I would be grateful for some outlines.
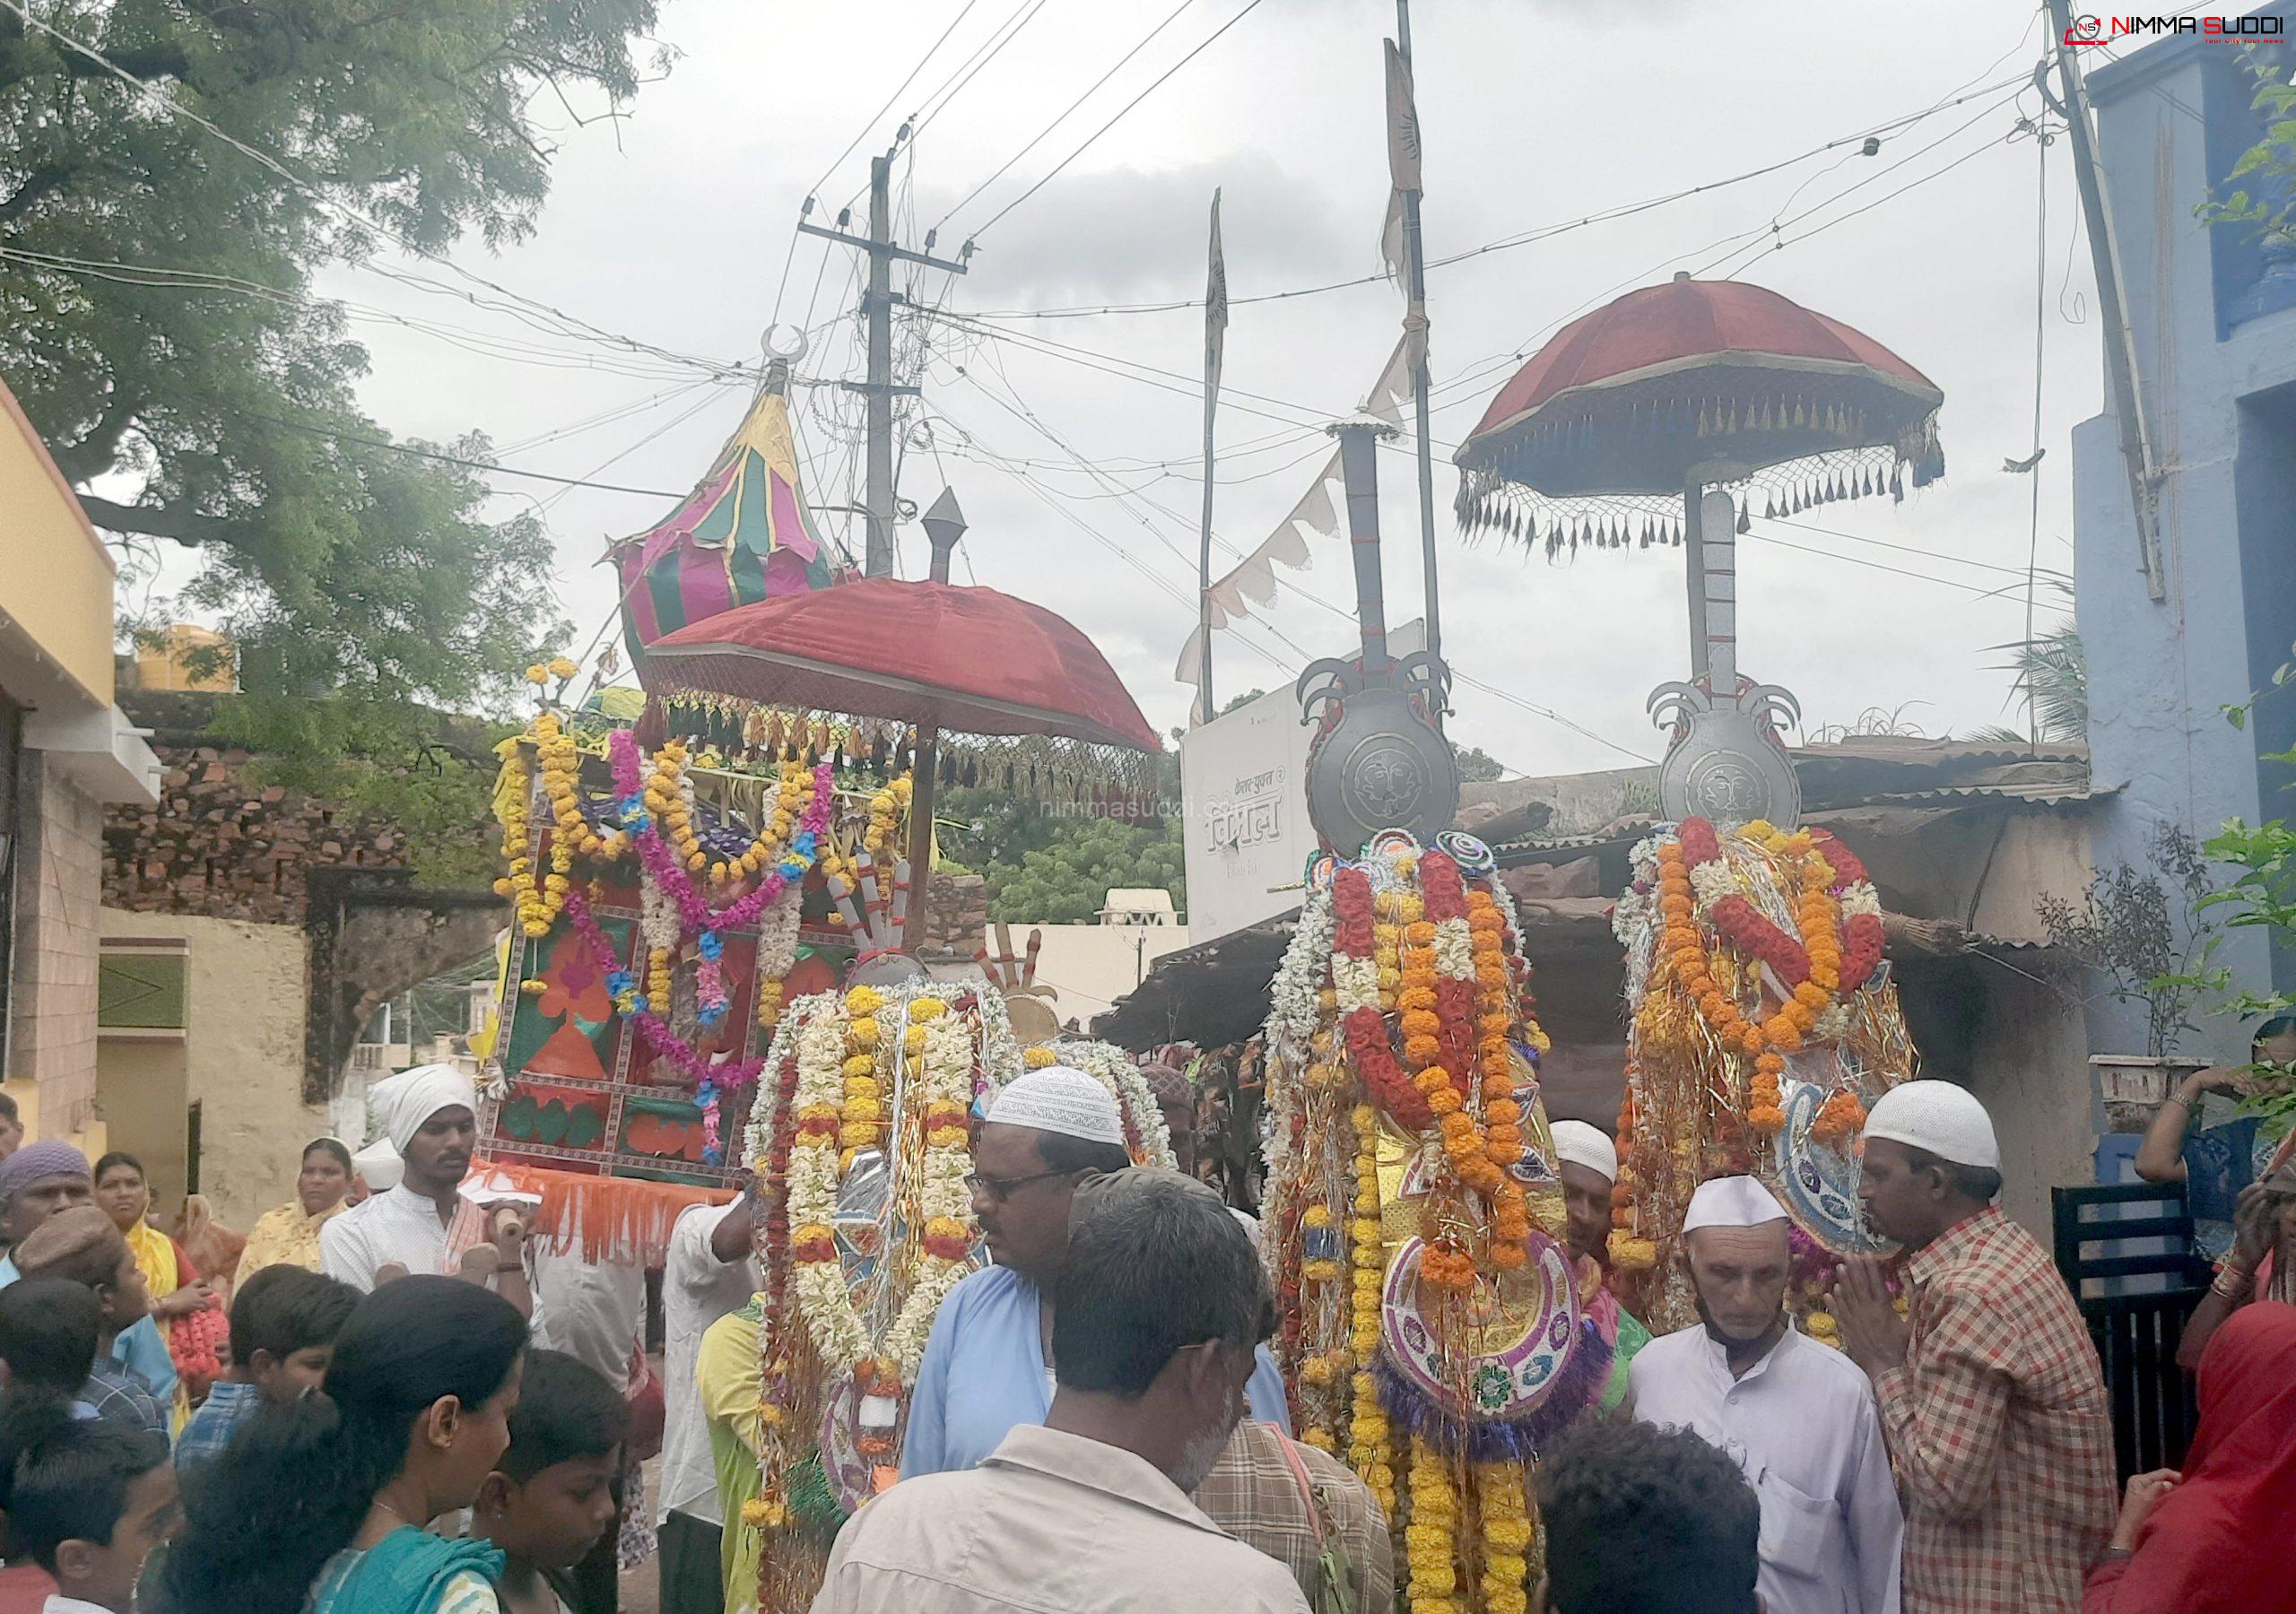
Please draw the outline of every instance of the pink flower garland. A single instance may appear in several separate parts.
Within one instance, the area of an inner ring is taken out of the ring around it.
[[[627,1016],[649,1052],[658,1060],[665,1060],[686,1074],[698,1087],[706,1078],[722,1089],[744,1088],[755,1082],[765,1063],[757,1057],[715,1066],[689,1042],[678,1037],[650,1005],[631,1011]],[[598,924],[586,892],[578,887],[567,891],[563,912],[598,959],[614,958],[613,945]]]
[[[714,910],[648,814],[635,829],[635,840],[646,868],[677,903],[683,918],[690,931],[744,929],[753,925],[788,885],[792,865],[800,880],[814,860],[816,849],[828,830],[834,797],[833,771],[826,759],[814,767],[813,796],[789,848],[752,891],[726,908]],[[642,798],[641,762],[633,733],[617,729],[610,738],[609,746],[617,788],[626,805],[631,798]]]

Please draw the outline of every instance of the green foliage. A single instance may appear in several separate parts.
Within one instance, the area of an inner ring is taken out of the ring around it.
[[[2205,917],[2212,900],[2205,851],[2179,824],[2157,823],[2146,846],[2146,867],[2123,863],[2097,874],[2077,901],[2043,893],[2036,907],[2049,944],[2106,979],[2109,996],[2145,1010],[2149,1057],[2165,1057],[2183,1033],[2193,1028],[2188,1017],[2205,989],[2193,972],[2205,966],[2215,945],[2214,929]]]
[[[2013,704],[2022,709],[2030,701],[2034,732],[1999,725],[1975,731],[1972,739],[2021,745],[2034,740],[2045,742],[2071,743],[2085,742],[2088,714],[2085,650],[2075,624],[2068,618],[2034,638],[1995,647],[2012,652],[2005,669],[2013,672]]]
[[[1084,923],[1096,916],[1110,887],[1160,888],[1168,891],[1185,919],[1184,851],[1178,818],[1134,819],[1056,814],[1036,803],[1001,791],[973,788],[948,791],[936,805],[940,852],[981,873],[987,886],[990,918],[1010,922]],[[1178,799],[1178,755],[1167,751],[1157,762],[1156,787],[1166,800]]]
[[[2264,128],[2264,137],[2241,155],[2225,178],[2224,184],[2231,187],[2196,210],[2204,223],[2245,222],[2256,225],[2266,241],[2279,245],[2296,244],[2296,86],[2289,83],[2285,62],[2280,51],[2244,47],[2241,59],[2257,84],[2251,105]],[[2233,183],[2244,179],[2257,180],[2261,194],[2252,195],[2248,187]]]
[[[2201,900],[2202,908],[2218,911],[2226,931],[2264,930],[2275,949],[2296,946],[2296,830],[2284,817],[2253,826],[2236,817],[2204,846],[2208,860],[2227,871],[2227,878]],[[2213,962],[2221,937],[2212,936],[2195,964],[2165,978],[2179,989],[2218,995],[2228,1013],[2259,1020],[2296,1013],[2296,994],[2274,990],[2259,992],[2239,988],[2229,968]],[[2272,1080],[2247,1108],[2272,1116],[2296,1115],[2296,1083],[2285,1080],[2286,1073],[2251,1065],[2250,1070]],[[2244,728],[2256,700],[2296,682],[2296,659],[2276,668],[2267,691],[2224,710],[2235,728]],[[2266,753],[2262,760],[2296,768],[2296,751]]]
[[[259,692],[422,699],[465,708],[498,695],[557,631],[549,588],[547,534],[532,516],[491,525],[480,516],[487,487],[469,470],[404,453],[357,408],[353,386],[369,362],[338,305],[310,295],[314,273],[385,245],[318,196],[375,218],[403,239],[435,252],[472,233],[495,247],[527,236],[547,188],[550,152],[527,110],[539,98],[627,100],[639,82],[630,46],[653,26],[656,0],[43,0],[39,19],[99,48],[138,81],[313,182],[300,187],[0,7],[0,368],[75,485],[114,477],[138,490],[128,502],[87,497],[96,525],[132,543],[168,541],[198,548],[204,565],[178,605],[213,619],[239,640],[243,686]],[[486,441],[474,434],[440,447],[460,458],[486,458]]]
[[[1499,780],[1506,770],[1503,765],[1479,747],[1455,747],[1454,751],[1460,776],[1465,782],[1487,782]]]

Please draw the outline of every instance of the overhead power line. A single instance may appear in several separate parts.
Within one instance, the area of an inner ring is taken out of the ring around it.
[[[1260,5],[1264,0],[1247,0],[1247,4],[1222,26],[1147,86],[1043,177],[970,234],[977,239],[1046,186],[1153,92]]]

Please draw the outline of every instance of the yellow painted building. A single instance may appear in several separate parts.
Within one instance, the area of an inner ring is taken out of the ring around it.
[[[0,382],[0,947],[7,967],[0,983],[0,1072],[30,1136],[65,1137],[100,1150],[106,1137],[97,1097],[98,995],[102,814],[109,803],[157,803],[159,760],[114,705],[114,563],[13,394]]]

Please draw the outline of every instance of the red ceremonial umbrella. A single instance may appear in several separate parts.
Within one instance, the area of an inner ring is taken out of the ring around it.
[[[1943,392],[1896,353],[1859,332],[1760,286],[1677,277],[1631,292],[1563,328],[1501,388],[1456,457],[1464,473],[1459,516],[1469,528],[1493,525],[1529,542],[1542,533],[1552,545],[1577,539],[1614,548],[1638,537],[1633,514],[1671,518],[1672,510],[1615,502],[1591,516],[1562,508],[1509,508],[1509,484],[1555,499],[1682,494],[1699,486],[1761,481],[1776,514],[1885,490],[1902,497],[1901,465],[1920,487],[1944,472],[1935,422]]]
[[[1796,709],[1782,690],[1742,684],[1735,664],[1735,538],[1759,499],[1768,517],[1886,491],[1901,499],[1906,472],[1918,488],[1944,473],[1935,425],[1943,392],[1900,356],[1863,334],[1764,288],[1676,274],[1671,282],[1634,291],[1563,328],[1499,393],[1460,450],[1459,523],[1556,550],[1683,542],[1688,552],[1692,681],[1661,687],[1651,704],[1676,733],[1660,778],[1662,810],[1678,819],[1693,811],[1727,820],[1765,816],[1787,823],[1798,810],[1798,793],[1774,720]]]
[[[965,527],[953,499],[946,492],[923,522],[934,546],[933,578],[923,582],[878,577],[738,607],[669,634],[650,646],[646,681],[657,693],[714,696],[767,706],[897,721],[918,730],[910,863],[919,874],[928,866],[932,799],[941,731],[994,736],[1035,736],[1138,752],[1158,752],[1159,738],[1096,646],[1062,616],[994,589],[948,583],[948,555]],[[921,934],[924,901],[908,907],[909,941]]]
[[[840,712],[973,733],[1048,735],[1149,751],[1160,748],[1155,733],[1096,646],[1068,621],[1049,611],[991,588],[876,577],[735,608],[656,640],[649,655],[649,675],[663,685],[786,707]]]

